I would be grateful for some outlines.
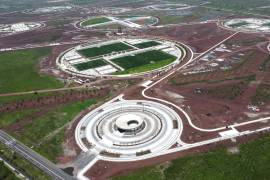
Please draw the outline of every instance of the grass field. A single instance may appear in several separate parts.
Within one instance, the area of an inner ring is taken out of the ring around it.
[[[175,160],[170,163],[163,164],[156,166],[142,169],[125,176],[112,178],[115,180],[135,180],[139,179],[150,180],[197,180],[199,179],[204,180],[224,180],[233,179],[237,180],[270,179],[270,163],[270,136],[263,138],[240,146],[239,153],[233,154],[229,152],[224,148],[220,148],[207,153],[194,155],[189,156],[181,158]]]
[[[107,63],[101,59],[97,59],[99,60],[95,60],[87,62],[76,64],[74,66],[78,71],[82,71],[85,70],[99,67],[107,65]]]
[[[80,25],[85,26],[94,25],[107,22],[110,22],[111,20],[105,17],[95,17],[97,18],[93,18],[85,21]]]
[[[151,47],[160,45],[160,43],[155,41],[147,41],[149,42],[144,42],[137,44],[133,45],[136,47],[141,49]]]
[[[132,49],[133,48],[121,42],[117,42],[112,44],[106,45],[105,45],[98,47],[94,47],[86,49],[78,50],[79,53],[88,58],[99,56],[107,54],[114,52],[118,52],[120,51]]]
[[[143,53],[137,54],[134,56],[128,56],[115,59],[112,60],[113,62],[122,67],[126,70],[124,71],[119,72],[115,73],[117,74],[138,73],[148,71],[162,67],[171,63],[177,58],[169,54],[165,53],[161,51],[154,50],[152,51],[145,52]]]
[[[95,98],[90,100],[80,102],[72,103],[60,106],[37,118],[33,119],[32,123],[26,125],[21,133],[17,134],[13,134],[16,138],[20,140],[29,147],[33,146],[35,150],[44,156],[51,160],[55,162],[58,155],[62,153],[62,143],[64,140],[64,134],[66,127],[67,123],[68,123],[81,111],[85,109],[96,102]]]
[[[58,88],[64,86],[61,82],[52,77],[45,75],[41,75],[38,71],[39,62],[42,58],[46,56],[51,52],[51,48],[42,48],[38,49],[24,50],[19,51],[15,51],[0,53],[0,93],[5,93],[23,91],[37,90],[40,89]]]

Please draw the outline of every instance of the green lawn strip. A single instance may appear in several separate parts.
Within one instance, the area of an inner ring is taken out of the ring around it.
[[[147,41],[149,42],[144,42],[132,45],[134,46],[141,49],[155,46],[160,45],[160,43],[155,41]]]
[[[164,170],[164,179],[169,180],[181,179],[182,180],[195,180],[199,179],[206,180],[214,180],[218,179],[220,180],[235,179],[239,180],[256,179],[270,179],[270,149],[270,136],[268,136],[240,146],[240,151],[238,154],[234,154],[228,153],[225,148],[221,148],[208,152],[208,153],[192,155],[177,159],[173,161],[169,167]],[[162,177],[161,172],[157,174],[158,170],[158,166],[153,166],[155,167],[146,168],[146,170],[140,170],[129,174],[129,175],[120,177],[112,178],[115,180],[127,180],[140,179],[141,176],[145,180],[153,180],[157,177]]]
[[[96,103],[95,99],[85,101],[67,104],[59,107],[33,120],[32,124],[29,124],[24,128],[22,133],[18,134],[14,134],[15,138],[17,138],[29,147],[35,146],[34,147],[35,150],[49,159],[56,162],[56,157],[62,152],[61,143],[64,139],[62,130],[65,129],[65,125],[75,118],[77,114],[91,105]]]
[[[113,59],[112,61],[118,65],[124,68],[127,73],[131,68],[131,71],[135,72],[137,67],[138,68],[138,72],[142,72],[142,70],[151,70],[154,68],[160,67],[160,65],[169,64],[167,63],[173,62],[176,58],[176,57],[161,51],[155,50],[151,51],[150,51],[134,55],[135,56],[127,56],[119,58]],[[163,62],[163,63],[160,62],[164,61]]]
[[[1,113],[0,116],[0,128],[4,128],[10,125],[19,121],[23,118],[30,115],[34,112],[36,111],[32,109],[29,110],[17,111],[17,112]]]
[[[95,17],[97,18],[93,18],[85,21],[80,25],[85,26],[94,25],[107,22],[110,22],[111,20],[105,17]]]
[[[43,180],[48,180],[52,179],[51,177],[46,174],[41,170],[34,165],[29,162],[20,156],[15,153],[14,153],[4,145],[0,143],[0,152],[1,156],[8,160],[8,161],[18,169],[34,179]]]
[[[9,168],[4,165],[4,162],[1,161],[0,164],[0,179],[3,180],[19,180],[19,178],[17,178],[13,172]]]
[[[115,43],[101,46],[99,47],[95,47],[79,50],[77,51],[84,56],[89,58],[92,57],[99,56],[107,54],[114,52],[118,52],[120,51],[132,49],[133,48],[123,43],[119,42]]]
[[[63,83],[52,77],[45,75],[39,74],[38,69],[39,62],[42,58],[46,56],[51,52],[51,48],[38,48],[40,49],[23,50],[0,53],[0,93],[8,93],[22,91],[26,91],[42,89],[57,88],[62,87]]]
[[[87,62],[76,64],[74,66],[78,71],[82,71],[85,70],[99,67],[107,65],[107,63],[105,61],[101,59],[96,59],[98,60],[95,60]]]

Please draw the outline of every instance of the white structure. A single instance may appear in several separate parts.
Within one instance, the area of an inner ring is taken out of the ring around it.
[[[232,19],[225,21],[221,23],[222,26],[228,29],[239,31],[248,32],[257,32],[270,33],[270,19],[249,18],[248,18],[241,18],[237,19]]]
[[[161,152],[168,149],[174,145],[180,137],[182,130],[182,123],[181,119],[175,111],[164,105],[155,102],[147,101],[132,100],[130,101],[123,101],[106,104],[96,109],[85,116],[79,123],[76,129],[75,135],[77,143],[82,150],[86,152],[88,151],[97,152],[101,158],[106,160],[125,161],[133,160],[141,158],[145,155],[147,155]]]
[[[73,9],[72,8],[72,6],[51,6],[53,7],[49,7],[39,8],[34,10],[30,10],[26,11],[26,13],[33,14],[39,14],[48,13],[61,12],[69,10]]]
[[[0,23],[0,33],[5,33],[10,34],[24,32],[34,30],[42,27],[46,25],[45,24],[38,22],[20,22],[22,23],[8,24],[3,24],[1,25]]]

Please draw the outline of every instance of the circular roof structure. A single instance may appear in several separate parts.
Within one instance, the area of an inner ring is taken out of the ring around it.
[[[180,137],[182,130],[182,121],[178,114],[173,110],[162,104],[150,101],[142,101],[133,100],[129,101],[123,101],[106,104],[90,112],[81,120],[76,128],[75,136],[78,146],[84,151],[89,151],[98,152],[101,159],[115,161],[127,161],[140,160],[141,158],[152,157],[164,150],[168,149],[174,145]]]
[[[116,120],[115,125],[120,129],[124,131],[136,131],[136,129],[137,129],[142,126],[142,125],[144,121],[141,116],[133,114],[122,114],[124,115],[120,115]]]
[[[270,33],[270,19],[254,18],[235,18],[237,19],[232,19],[223,21],[221,24],[221,25],[227,29],[228,29],[236,31],[248,32],[255,33]]]

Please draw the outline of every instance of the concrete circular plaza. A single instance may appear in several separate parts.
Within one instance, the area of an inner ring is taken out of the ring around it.
[[[92,111],[82,118],[77,127],[75,132],[76,142],[83,151],[92,151],[98,153],[101,159],[117,161],[125,161],[138,160],[147,156],[164,151],[176,144],[180,137],[182,130],[182,123],[181,119],[175,111],[168,107],[162,104],[150,101],[136,100],[131,100],[125,101],[126,100],[106,104]]]

